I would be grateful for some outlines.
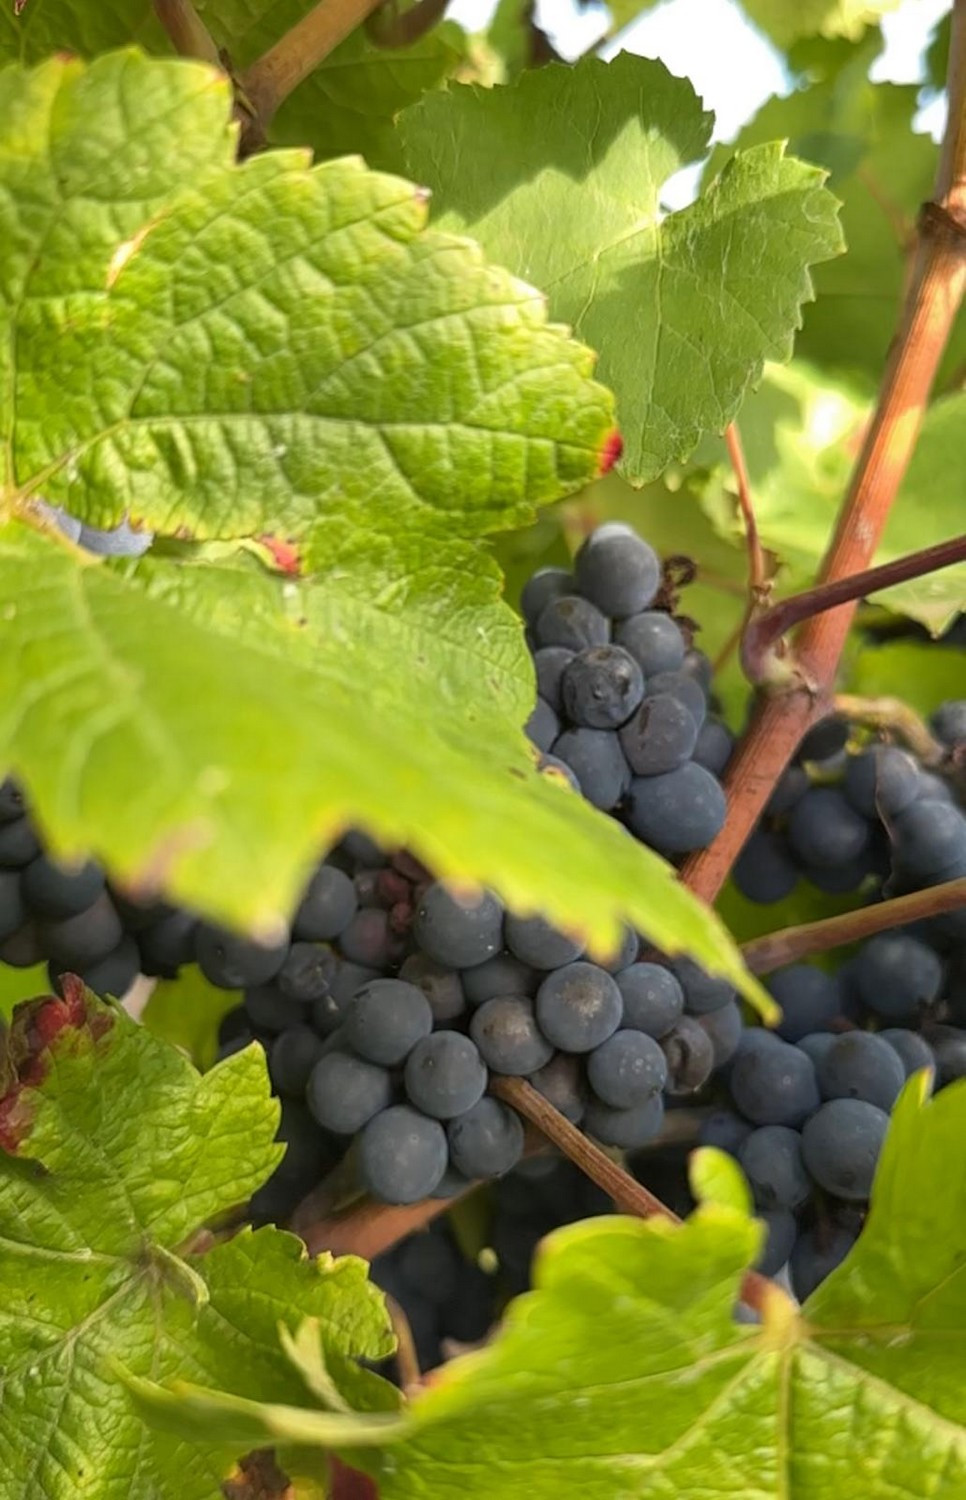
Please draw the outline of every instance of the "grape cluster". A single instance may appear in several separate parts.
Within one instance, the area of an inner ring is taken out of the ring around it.
[[[733,740],[722,721],[709,713],[710,663],[689,643],[689,632],[658,602],[662,594],[662,567],[653,549],[623,523],[598,526],[577,552],[572,573],[559,567],[539,569],[526,584],[520,597],[536,674],[538,698],[527,728],[546,765],[559,771],[591,804],[618,817],[638,839],[670,858],[706,847],[722,828],[726,803],[718,777],[730,756]]]

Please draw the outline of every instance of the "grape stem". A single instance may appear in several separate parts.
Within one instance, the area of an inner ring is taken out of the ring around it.
[[[868,570],[914,449],[936,374],[966,290],[966,0],[954,0],[947,81],[948,115],[932,199],[919,214],[916,248],[897,329],[883,377],[877,404],[819,578],[819,586],[836,585]],[[797,631],[792,658],[769,657],[770,690],[761,694],[747,730],[735,752],[725,781],[729,812],[721,832],[707,849],[687,860],[681,878],[695,894],[713,902],[778,780],[807,729],[830,710],[837,667],[857,605],[847,584],[843,601],[809,615]]]
[[[849,601],[855,601],[878,591],[940,570],[966,560],[966,534],[881,565],[826,583],[783,600],[752,617],[745,627],[741,650],[742,664],[745,674],[752,683],[760,684],[769,681],[772,655],[782,638],[793,626]]]
[[[403,1309],[396,1299],[387,1293],[386,1298],[386,1306],[393,1332],[397,1341],[395,1357],[403,1391],[417,1390],[422,1384],[422,1375],[415,1343],[408,1319]]]
[[[222,60],[217,46],[190,0],[154,0],[154,11],[179,55],[208,62],[221,69]]]
[[[766,563],[756,519],[749,478],[740,432],[736,423],[732,421],[725,429],[724,438],[735,479],[738,504],[743,519],[748,556],[749,620],[752,611],[768,597],[771,587],[766,575]]]
[[[742,946],[742,955],[747,966],[754,974],[763,975],[812,955],[857,942],[881,932],[958,909],[966,904],[966,876],[860,909],[810,923],[788,927],[750,941]]]
[[[348,35],[382,4],[384,0],[321,0],[240,76],[240,87],[251,115],[243,134],[241,154],[249,154],[264,142],[267,130],[281,104],[329,55]]]
[[[523,1078],[498,1077],[491,1080],[490,1092],[501,1099],[534,1125],[607,1194],[620,1212],[644,1218],[657,1216],[679,1225],[680,1219],[652,1193],[609,1157],[555,1108]],[[760,1312],[766,1299],[776,1294],[775,1284],[757,1272],[747,1272],[741,1286],[741,1300]]]
[[[928,766],[939,766],[947,758],[947,750],[931,733],[926,723],[910,706],[899,699],[886,696],[869,698],[848,694],[837,694],[834,699],[834,709],[852,722],[869,727],[893,732],[915,753],[922,763]]]

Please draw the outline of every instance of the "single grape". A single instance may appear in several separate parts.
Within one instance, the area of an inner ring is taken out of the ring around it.
[[[102,997],[110,996],[117,1000],[122,1000],[140,973],[140,955],[135,939],[126,934],[117,946],[102,958],[78,971],[80,978],[94,993]]]
[[[649,962],[637,962],[615,975],[623,1002],[623,1025],[644,1032],[658,1040],[666,1036],[680,1019],[684,1010],[684,993],[680,981],[666,966]]]
[[[397,1105],[383,1110],[367,1123],[359,1136],[358,1147],[359,1174],[363,1185],[374,1197],[384,1202],[400,1204],[416,1202],[433,1195],[445,1173],[448,1157],[447,1135],[439,1123],[407,1105]]]
[[[575,592],[575,580],[569,571],[560,567],[543,567],[532,574],[523,587],[520,598],[520,611],[528,625],[534,626],[544,607],[552,600]]]
[[[621,619],[614,628],[614,640],[636,660],[646,679],[661,672],[678,670],[683,665],[686,647],[681,631],[671,616],[661,611],[648,610]]]
[[[485,1096],[467,1112],[448,1122],[447,1133],[451,1162],[470,1180],[498,1177],[513,1168],[523,1155],[524,1133],[522,1122],[514,1111],[498,1100]]]
[[[200,923],[195,934],[195,957],[206,978],[217,987],[234,990],[269,982],[277,975],[288,953],[290,945],[288,940],[270,945],[264,945],[237,935],[217,926]]]
[[[440,965],[423,953],[413,953],[404,961],[399,971],[399,978],[419,988],[425,996],[432,1013],[434,1025],[442,1025],[463,1014],[467,1006],[460,973],[446,966]]]
[[[903,1065],[906,1077],[922,1068],[935,1068],[935,1057],[929,1045],[919,1033],[899,1028],[887,1028],[878,1033],[879,1037],[893,1047]]]
[[[684,669],[676,672],[668,672],[653,674],[647,681],[646,692],[648,697],[669,695],[677,699],[691,714],[699,731],[703,725],[707,714],[707,699],[700,683]]]
[[[811,1194],[812,1184],[804,1166],[800,1133],[786,1126],[769,1125],[760,1127],[749,1134],[738,1150],[738,1160],[751,1186],[756,1206],[760,1209],[780,1208],[793,1210],[805,1205]]]
[[[586,800],[603,811],[609,811],[622,799],[630,783],[631,775],[616,731],[582,727],[564,731],[554,743],[553,754],[567,765],[576,776],[579,788]]]
[[[912,757],[897,747],[883,744],[875,746],[859,755],[849,757],[843,784],[846,797],[854,809],[866,819],[895,816],[918,797],[920,789],[919,769]]]
[[[361,1057],[384,1066],[391,1066],[403,1063],[415,1045],[432,1031],[433,1017],[428,1001],[420,989],[400,979],[383,978],[372,981],[357,992],[348,1006],[345,1021],[345,1035],[350,1045]]]
[[[523,996],[495,996],[475,1009],[470,1026],[470,1034],[487,1066],[495,1072],[515,1076],[528,1076],[548,1062],[554,1050],[538,1028],[532,1001]]]
[[[46,950],[39,923],[32,920],[26,922],[7,938],[0,943],[0,962],[14,968],[30,968],[41,962],[45,955]],[[69,965],[62,965],[66,970]]]
[[[331,999],[341,1011],[345,1010],[355,993],[365,985],[377,978],[384,977],[380,969],[342,959],[338,964],[329,986]]]
[[[714,668],[713,664],[707,654],[692,645],[686,652],[682,670],[697,682],[706,698],[710,695],[712,686]]]
[[[862,1202],[870,1197],[875,1170],[888,1127],[889,1117],[885,1112],[867,1101],[853,1098],[837,1098],[823,1104],[806,1122],[802,1131],[803,1158],[807,1169],[816,1182],[829,1193],[846,1200]]]
[[[16,872],[0,870],[0,941],[7,940],[26,920],[26,913],[21,894],[21,878]]]
[[[106,893],[102,893],[86,910],[64,919],[42,923],[40,929],[46,954],[60,972],[83,970],[105,958],[120,944],[124,934],[116,909]]]
[[[640,776],[653,776],[674,770],[691,759],[698,737],[698,729],[690,710],[676,696],[666,693],[646,697],[620,731],[619,737],[622,750],[633,772]]]
[[[437,962],[456,969],[467,968],[484,962],[502,949],[504,915],[502,906],[492,894],[485,892],[472,901],[461,902],[440,882],[428,886],[416,911],[412,933],[423,951]]]
[[[268,1069],[274,1091],[280,1095],[299,1099],[303,1097],[313,1071],[322,1056],[324,1044],[316,1032],[307,1025],[297,1025],[280,1033],[271,1045],[268,1056]]]
[[[581,594],[592,601],[607,615],[623,618],[647,609],[656,597],[661,581],[661,564],[654,550],[628,526],[620,522],[610,522],[597,527],[585,540],[576,555],[574,569],[577,586]]]
[[[617,728],[628,720],[640,703],[644,693],[644,677],[636,661],[621,646],[608,645],[580,651],[565,668],[561,681],[561,693],[565,714],[574,725],[602,729]]]
[[[870,839],[869,822],[856,812],[839,789],[825,785],[810,788],[793,808],[789,818],[788,835],[791,846],[801,861],[810,866],[835,867],[855,859],[863,853]]]
[[[285,1099],[281,1103],[281,1115],[275,1139],[286,1146],[285,1155],[276,1170],[276,1175],[283,1180],[299,1182],[305,1192],[317,1183],[336,1158],[336,1150],[330,1137],[323,1133],[302,1100]]]
[[[612,1108],[627,1109],[642,1104],[653,1095],[661,1093],[667,1080],[667,1061],[657,1041],[639,1030],[619,1029],[589,1053],[587,1060],[587,1074],[590,1085],[599,1100]]]
[[[26,816],[0,823],[0,868],[18,869],[28,865],[40,854],[40,844],[36,833]]]
[[[610,622],[593,603],[578,595],[564,595],[551,600],[545,605],[533,627],[534,638],[539,649],[555,646],[578,652],[590,647],[606,645],[610,638]]]
[[[401,961],[406,949],[405,940],[392,927],[389,911],[371,907],[358,909],[339,937],[339,946],[345,958],[356,964],[379,970],[393,967]]]
[[[575,1125],[580,1123],[586,1107],[586,1093],[578,1059],[563,1053],[556,1053],[546,1065],[531,1074],[528,1081],[539,1092],[562,1114]]]
[[[770,975],[767,981],[768,988],[782,1010],[782,1019],[777,1028],[777,1034],[786,1041],[797,1042],[810,1033],[824,1031],[842,1014],[843,994],[838,979],[814,965],[801,963],[791,965]]]
[[[539,698],[547,702],[558,716],[563,712],[562,690],[561,686],[563,674],[567,666],[575,657],[576,653],[568,648],[552,646],[539,649],[534,655],[533,659]]]
[[[836,895],[846,894],[856,891],[871,872],[867,859],[863,855],[835,866],[814,866],[806,864],[800,866],[800,871],[806,882],[825,894]]]
[[[789,1210],[781,1208],[763,1210],[757,1216],[766,1227],[766,1237],[764,1246],[754,1267],[762,1275],[774,1277],[788,1261],[796,1242],[798,1227],[795,1217]]]
[[[658,1094],[650,1097],[643,1103],[627,1109],[615,1109],[593,1099],[588,1102],[582,1122],[583,1129],[602,1143],[628,1150],[644,1145],[660,1134],[664,1120],[664,1105],[662,1096]]]
[[[847,745],[850,733],[849,721],[843,715],[833,714],[819,721],[805,735],[799,745],[796,755],[797,762],[826,762],[840,753]]]
[[[941,1088],[966,1075],[966,1032],[957,1027],[942,1025],[930,1025],[927,1034],[929,1044],[934,1055],[938,1084]]]
[[[775,786],[765,808],[766,815],[774,817],[785,817],[810,788],[811,780],[803,767],[793,764],[786,769]]]
[[[267,1035],[276,1035],[298,1025],[306,1024],[312,1009],[306,1002],[283,995],[274,984],[246,988],[244,994],[243,1011],[254,1030]]]
[[[322,863],[311,878],[302,897],[294,918],[293,929],[296,938],[313,942],[327,941],[338,937],[346,928],[357,910],[357,899],[352,880],[341,870],[331,864]]]
[[[821,1101],[813,1063],[804,1051],[757,1027],[746,1032],[732,1065],[729,1080],[733,1101],[743,1115],[757,1125],[776,1124],[798,1126],[817,1109]]]
[[[23,898],[32,911],[42,917],[58,919],[74,915],[88,908],[105,888],[104,872],[90,861],[78,868],[68,869],[58,865],[44,855],[40,855],[24,868],[21,876]]]
[[[189,912],[177,911],[144,929],[138,933],[138,942],[141,955],[141,969],[146,975],[171,979],[176,977],[180,968],[194,960],[197,921]]]
[[[542,751],[549,751],[561,732],[561,722],[556,712],[545,699],[538,697],[535,706],[526,722],[524,729],[529,739]]]
[[[345,873],[350,873],[361,868],[379,869],[385,864],[385,855],[376,842],[361,830],[352,830],[343,837],[338,852],[343,853],[350,862],[352,869],[346,869]],[[333,854],[328,856],[328,863],[333,863]]]
[[[715,1070],[724,1067],[737,1052],[744,1029],[739,1005],[733,1000],[711,1012],[697,1017],[698,1023],[705,1031],[712,1044],[714,1059],[713,1065]]]
[[[589,1052],[609,1037],[620,1025],[623,1008],[621,993],[613,977],[597,965],[584,961],[577,961],[555,970],[542,981],[536,995],[536,1017],[539,1028],[548,1041],[562,1050],[575,1053]]]
[[[723,826],[726,810],[724,793],[715,778],[702,767],[691,761],[674,770],[660,775],[633,778],[627,797],[627,823],[640,840],[663,854],[683,854],[707,847]]]
[[[791,894],[798,882],[800,872],[799,867],[792,858],[783,834],[767,827],[759,827],[754,830],[745,844],[732,870],[732,879],[739,892],[748,900],[760,905],[768,905],[784,900]]]
[[[714,1049],[710,1038],[696,1019],[683,1014],[671,1030],[659,1040],[668,1066],[667,1094],[671,1096],[683,1096],[694,1092],[706,1082],[714,1069]]]
[[[789,1273],[793,1291],[800,1302],[805,1302],[812,1293],[845,1259],[855,1244],[857,1236],[844,1229],[827,1225],[822,1225],[805,1231],[800,1235],[790,1256]]]
[[[892,931],[878,934],[862,945],[851,965],[856,988],[863,1003],[884,1019],[898,1023],[912,1022],[939,997],[943,981],[943,963],[931,947],[906,933]]]
[[[966,740],[966,699],[944,701],[933,714],[930,722],[936,737],[948,746],[955,748]]]
[[[509,952],[501,952],[482,964],[462,970],[460,976],[467,1002],[471,1006],[477,1006],[497,996],[514,995],[534,996],[542,975]]]
[[[862,1099],[887,1112],[892,1108],[905,1080],[905,1070],[896,1051],[878,1036],[870,1032],[852,1031],[838,1036],[817,1067],[817,1077],[823,1097],[827,1099],[847,1098]]]
[[[331,949],[321,944],[295,941],[291,946],[283,964],[273,982],[282,995],[308,1003],[328,994],[330,981],[336,972],[338,961]]]
[[[580,958],[584,951],[584,944],[555,928],[541,916],[520,917],[510,913],[506,917],[505,932],[507,947],[513,955],[525,965],[537,970],[552,970]]]
[[[405,1088],[411,1103],[424,1113],[439,1119],[448,1119],[464,1113],[482,1097],[487,1081],[487,1071],[476,1042],[456,1031],[440,1030],[420,1040],[409,1054],[404,1071]]]
[[[388,1071],[343,1050],[330,1050],[320,1057],[313,1067],[306,1089],[306,1102],[315,1120],[325,1129],[340,1135],[355,1135],[370,1119],[389,1105],[392,1089]]]
[[[966,875],[966,819],[958,807],[945,801],[917,800],[894,819],[891,826],[892,845],[896,868],[917,880],[928,882],[956,878]]]
[[[735,745],[735,737],[724,723],[718,719],[710,718],[704,722],[699,732],[692,758],[719,779],[727,767]]]
[[[718,1109],[704,1120],[699,1129],[699,1143],[704,1146],[711,1146],[737,1157],[742,1144],[752,1133],[753,1127],[733,1110],[727,1109]]]
[[[692,1015],[704,1015],[722,1008],[734,1000],[736,996],[734,986],[727,980],[711,975],[691,959],[684,957],[677,957],[670,961],[670,967],[683,990],[685,1011]]]

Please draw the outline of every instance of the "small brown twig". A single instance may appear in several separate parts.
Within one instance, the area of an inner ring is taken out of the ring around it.
[[[836,694],[833,701],[835,711],[857,724],[894,733],[913,751],[925,766],[935,766],[942,763],[947,753],[946,747],[933,736],[924,720],[907,704],[899,699],[886,696],[870,698],[849,694]]]
[[[242,74],[239,82],[252,117],[248,130],[248,141],[243,143],[243,150],[250,150],[252,142],[263,138],[280,105],[325,59],[337,46],[381,4],[384,0],[320,0],[288,32]]]
[[[400,11],[395,3],[384,0],[367,18],[364,24],[367,36],[378,46],[387,49],[398,49],[413,45],[431,30],[442,18],[450,0],[418,0],[406,10]]]
[[[782,637],[796,625],[850,601],[856,601],[881,590],[918,577],[931,574],[966,560],[966,533],[887,563],[822,584],[781,601],[751,619],[745,630],[741,648],[742,664],[746,676],[754,683],[766,682],[769,676],[768,659]]]
[[[415,1342],[409,1321],[403,1309],[393,1296],[385,1293],[386,1306],[393,1332],[397,1341],[395,1356],[402,1389],[406,1391],[420,1387],[422,1383],[422,1374]]]
[[[643,1218],[658,1216],[677,1224],[681,1220],[652,1193],[609,1157],[524,1079],[501,1077],[490,1081],[490,1092],[505,1102],[539,1129],[572,1161],[606,1193],[620,1212]],[[756,1272],[747,1272],[741,1284],[741,1300],[760,1312],[766,1299],[775,1293],[774,1282]]]
[[[741,949],[745,963],[752,972],[763,975],[815,954],[857,942],[881,932],[958,909],[966,904],[966,876],[867,907],[810,923],[792,926],[747,942]]]
[[[759,534],[751,492],[749,477],[739,430],[733,420],[725,429],[724,438],[735,479],[738,503],[743,519],[748,557],[750,607],[757,606],[767,597],[771,587],[767,580],[765,557]]]
[[[155,13],[179,55],[208,62],[218,68],[222,68],[222,60],[217,46],[190,0],[153,0]]]

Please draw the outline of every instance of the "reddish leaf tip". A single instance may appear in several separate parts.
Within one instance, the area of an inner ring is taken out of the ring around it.
[[[108,1007],[97,1008],[89,1003],[93,998],[77,975],[67,974],[60,979],[62,995],[44,995],[21,1003],[15,1008],[10,1029],[6,1037],[6,1053],[0,1073],[8,1086],[0,1101],[0,1148],[14,1155],[18,1151],[29,1133],[34,1111],[25,1093],[41,1085],[50,1069],[49,1051],[58,1037],[69,1030],[75,1033],[87,1029],[95,1040],[111,1027],[113,1018]]]
[[[299,576],[301,572],[301,557],[298,547],[292,542],[286,539],[270,535],[264,535],[257,538],[258,543],[266,549],[278,570],[289,576]]]
[[[623,451],[623,438],[618,430],[614,429],[610,432],[605,440],[601,450],[599,474],[605,475],[612,469],[619,460]]]

